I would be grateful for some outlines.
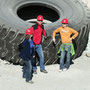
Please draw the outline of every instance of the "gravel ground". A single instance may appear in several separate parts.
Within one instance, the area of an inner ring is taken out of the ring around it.
[[[39,69],[39,66],[38,68],[38,72],[33,78],[34,84],[30,84],[25,82],[25,79],[22,78],[22,66],[9,65],[8,63],[4,61],[0,61],[0,90],[90,90],[90,58],[89,58],[85,56],[82,56],[73,62],[75,63],[72,65],[71,66],[69,70],[61,72],[59,72],[59,66],[58,64],[54,65],[46,66],[46,70],[48,71],[48,74],[41,73]]]

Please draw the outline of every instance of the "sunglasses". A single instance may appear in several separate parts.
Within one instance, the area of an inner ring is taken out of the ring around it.
[[[69,24],[67,23],[61,23],[64,24]]]
[[[44,21],[38,20],[38,22],[42,22]]]

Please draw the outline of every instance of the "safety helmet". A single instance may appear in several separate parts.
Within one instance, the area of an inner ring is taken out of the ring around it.
[[[27,30],[26,28],[25,34],[28,35],[33,34],[32,30],[29,28]]]
[[[43,21],[43,16],[42,15],[38,15],[37,18],[38,21]]]
[[[68,24],[68,20],[69,19],[65,18],[62,20],[62,24]]]

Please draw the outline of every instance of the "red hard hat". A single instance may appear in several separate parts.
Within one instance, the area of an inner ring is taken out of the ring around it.
[[[62,24],[68,24],[68,20],[69,19],[65,18],[62,20]]]
[[[26,28],[25,34],[28,35],[33,34],[32,30],[29,28],[27,30]]]
[[[41,15],[40,14],[37,18],[38,21],[43,21],[43,16]]]

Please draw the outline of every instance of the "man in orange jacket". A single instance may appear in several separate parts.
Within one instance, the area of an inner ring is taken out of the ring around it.
[[[62,27],[57,28],[53,33],[53,42],[57,41],[55,39],[55,37],[56,33],[60,33],[62,45],[60,46],[62,46],[61,51],[60,65],[60,71],[67,70],[69,68],[70,64],[70,58],[71,54],[69,53],[71,53],[72,45],[72,40],[76,38],[78,36],[78,32],[75,30],[67,26],[68,24],[68,19],[66,18],[65,17],[62,21]],[[65,54],[67,54],[67,58],[65,64],[64,62]],[[72,33],[73,35],[71,38]]]

